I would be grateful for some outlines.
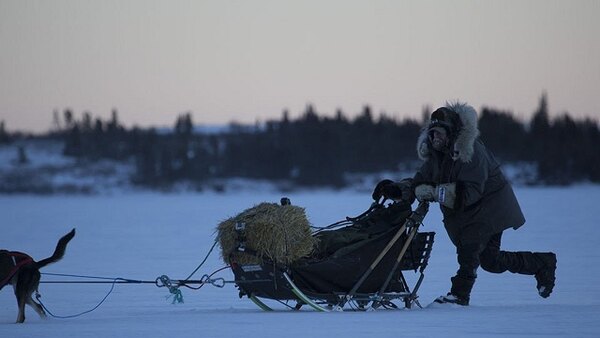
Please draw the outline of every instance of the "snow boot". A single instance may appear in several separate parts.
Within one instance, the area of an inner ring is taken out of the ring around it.
[[[545,298],[549,297],[555,285],[555,274],[557,262],[556,255],[550,252],[551,253],[535,253],[536,258],[543,262],[543,267],[538,270],[535,274],[535,276],[537,283],[537,288],[538,292],[541,297]]]
[[[451,293],[449,293],[445,296],[441,296],[435,299],[433,303],[446,304],[455,304],[464,306],[468,306],[469,304],[469,297],[465,298],[454,295]]]
[[[475,278],[468,278],[458,275],[451,278],[452,285],[451,290],[446,296],[441,296],[434,300],[435,304],[436,303],[446,304],[444,303],[456,304],[464,306],[469,306],[470,295],[473,285],[475,281]]]

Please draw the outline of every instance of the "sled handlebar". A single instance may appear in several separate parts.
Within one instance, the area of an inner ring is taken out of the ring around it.
[[[423,221],[429,209],[429,202],[425,201],[421,202],[419,202],[419,204],[409,217],[407,221],[408,221],[407,227],[417,226],[418,227]]]
[[[429,210],[429,205],[430,203],[426,201],[422,201],[424,202],[419,202],[419,204],[417,208],[413,211],[413,214],[417,214],[420,218],[421,216],[421,222]]]

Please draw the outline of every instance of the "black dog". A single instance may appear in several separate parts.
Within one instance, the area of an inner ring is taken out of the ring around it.
[[[12,252],[4,250],[0,250],[0,290],[9,283],[13,286],[17,300],[19,312],[18,312],[17,323],[23,323],[25,319],[25,304],[31,306],[42,318],[46,316],[42,306],[33,300],[32,295],[38,288],[40,280],[40,273],[39,269],[47,265],[58,261],[63,257],[68,243],[75,236],[75,228],[59,240],[55,250],[52,256],[37,262],[26,254],[19,252]]]

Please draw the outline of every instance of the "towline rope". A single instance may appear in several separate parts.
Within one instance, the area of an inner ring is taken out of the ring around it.
[[[198,288],[189,287],[188,285],[201,284],[199,285],[210,284],[216,287],[222,287],[227,283],[233,283],[236,281],[225,281],[224,278],[219,278],[211,279],[212,275],[229,267],[228,265],[217,270],[209,275],[205,274],[200,280],[196,280],[184,279],[186,280],[171,279],[166,275],[162,275],[153,280],[141,280],[121,278],[77,275],[71,274],[45,273],[40,273],[43,275],[78,278],[93,279],[100,279],[95,281],[55,280],[57,281],[40,281],[40,283],[47,284],[153,284],[160,288],[170,285],[174,285],[178,287],[183,286],[193,289],[200,289]]]
[[[93,279],[88,281],[68,280],[40,281],[40,283],[49,284],[111,284],[110,289],[98,304],[91,309],[74,315],[64,316],[55,315],[41,302],[41,294],[36,291],[36,298],[44,310],[53,317],[58,318],[74,318],[91,312],[97,309],[108,297],[113,291],[116,284],[153,284],[159,288],[165,287],[169,290],[170,294],[167,298],[173,297],[172,304],[184,302],[182,293],[179,288],[183,286],[193,290],[198,290],[207,283],[219,288],[223,288],[228,283],[236,283],[236,281],[227,281],[223,278],[212,278],[213,275],[229,267],[229,265],[218,269],[210,274],[203,275],[200,280],[192,280],[190,279],[204,264],[212,252],[218,242],[216,239],[207,254],[201,262],[186,279],[181,280],[171,279],[166,275],[162,275],[158,277],[153,281],[122,278],[106,277],[83,275],[68,274],[48,273],[40,273],[43,275],[59,277],[64,277],[88,279]],[[197,288],[190,285],[199,285]]]
[[[91,279],[96,279],[91,281],[77,281],[71,280],[49,281],[40,281],[40,283],[51,284],[111,284],[110,289],[100,302],[91,309],[77,314],[64,316],[54,315],[41,300],[41,294],[36,291],[36,298],[40,304],[48,314],[55,318],[65,319],[77,317],[91,312],[97,309],[108,297],[113,291],[116,284],[153,284],[160,288],[165,287],[169,290],[170,294],[167,298],[173,297],[172,304],[179,303],[183,303],[183,296],[179,287],[184,286],[194,290],[198,290],[207,283],[219,288],[223,288],[227,283],[235,283],[235,281],[227,281],[223,278],[210,278],[216,273],[230,267],[226,266],[215,271],[209,275],[205,274],[200,280],[177,280],[171,279],[166,275],[159,276],[154,281],[146,280],[139,280],[133,279],[92,276],[68,274],[48,273],[42,273],[42,275]],[[199,285],[198,287],[193,287],[194,284]]]

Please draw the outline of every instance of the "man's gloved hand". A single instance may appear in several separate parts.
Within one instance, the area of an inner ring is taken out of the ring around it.
[[[419,201],[433,201],[438,202],[448,208],[454,209],[456,200],[456,183],[444,183],[436,186],[425,184],[418,185],[415,189],[415,193],[416,197]]]
[[[415,195],[418,201],[423,202],[428,202],[437,201],[436,198],[436,189],[437,188],[432,185],[426,184],[419,184],[415,189]]]
[[[386,196],[384,194],[384,188],[388,186],[393,185],[393,181],[392,181],[388,179],[384,179],[377,184],[373,191],[372,196],[373,200],[378,201],[382,196]]]
[[[399,190],[395,193],[395,196],[388,196],[396,201],[400,200],[409,203],[407,204],[412,204],[415,199],[415,195],[413,189],[413,178],[406,178],[393,185]],[[383,191],[387,194],[387,189]]]
[[[374,191],[372,196],[375,201],[379,200],[382,196],[386,198],[391,199],[395,201],[404,201],[410,204],[414,201],[414,194],[412,190],[412,179],[404,179],[399,182],[394,182],[390,180],[383,180],[378,183]]]

